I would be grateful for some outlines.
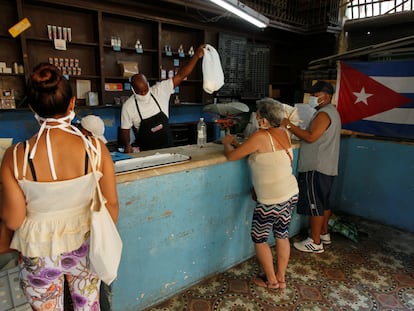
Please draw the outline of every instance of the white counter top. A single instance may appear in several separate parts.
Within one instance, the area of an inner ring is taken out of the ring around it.
[[[126,182],[134,180],[141,179],[188,170],[201,167],[222,163],[227,161],[223,153],[223,147],[221,144],[209,143],[202,148],[201,148],[196,145],[191,145],[146,151],[128,154],[134,157],[142,157],[156,154],[157,153],[177,153],[190,156],[192,158],[188,161],[165,166],[155,167],[136,171],[121,173],[116,175],[117,182]]]

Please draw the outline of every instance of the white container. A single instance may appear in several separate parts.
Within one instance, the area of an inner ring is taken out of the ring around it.
[[[207,138],[206,123],[204,122],[204,118],[200,118],[200,119],[197,125],[197,144],[201,149],[206,143]]]
[[[88,92],[87,94],[86,101],[86,105],[89,106],[98,106],[99,103],[98,94],[97,92]]]

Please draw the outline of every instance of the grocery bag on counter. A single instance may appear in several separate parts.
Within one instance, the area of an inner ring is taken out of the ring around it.
[[[211,94],[215,91],[219,90],[224,84],[224,76],[219,55],[216,49],[207,43],[203,49],[204,53],[202,64],[203,78],[203,88],[206,93]]]

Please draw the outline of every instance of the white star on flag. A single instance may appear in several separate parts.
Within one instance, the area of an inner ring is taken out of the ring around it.
[[[360,103],[358,102],[363,102],[364,104],[368,106],[368,104],[367,99],[374,94],[367,93],[366,94],[365,89],[363,86],[361,90],[358,94],[358,92],[353,92],[353,94],[357,97],[354,103],[355,104]]]

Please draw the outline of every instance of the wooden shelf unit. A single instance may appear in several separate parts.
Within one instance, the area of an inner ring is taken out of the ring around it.
[[[105,90],[105,83],[119,83],[124,84],[129,82],[129,78],[123,77],[118,61],[138,62],[138,71],[146,75],[151,84],[161,80],[161,68],[167,68],[175,71],[189,60],[188,51],[191,45],[196,50],[198,46],[204,42],[205,34],[203,29],[194,28],[154,19],[150,16],[139,16],[135,17],[125,11],[107,8],[103,9],[97,4],[95,8],[89,4],[82,5],[81,1],[58,1],[53,3],[49,1],[21,0],[3,0],[0,4],[0,10],[5,13],[0,22],[0,61],[5,61],[10,68],[14,61],[24,66],[24,74],[10,74],[0,73],[0,88],[11,88],[15,90],[16,103],[20,101],[24,96],[27,79],[34,66],[42,62],[48,62],[49,58],[78,59],[81,70],[81,75],[70,75],[69,80],[76,95],[76,80],[81,79],[91,80],[91,91],[98,92],[100,107],[104,107],[115,103],[115,98],[130,96],[131,91],[110,92]],[[201,79],[201,64],[194,71],[185,82],[180,85],[178,95],[181,101],[188,102],[203,102],[203,93]],[[67,51],[55,50],[53,40],[49,39],[47,25],[52,25],[71,28],[72,40],[67,43]],[[32,26],[15,39],[8,34],[8,29],[24,17],[28,18]],[[121,41],[121,51],[114,51],[111,45],[111,36],[119,37]],[[139,39],[143,47],[143,53],[136,53],[135,44]],[[164,47],[167,43],[174,52],[172,56],[166,56]],[[185,49],[185,57],[179,57],[177,50],[181,43]],[[77,105],[85,105],[85,100],[78,100]],[[174,59],[179,59],[179,66],[174,66]],[[175,96],[173,95],[171,101],[173,103]]]

